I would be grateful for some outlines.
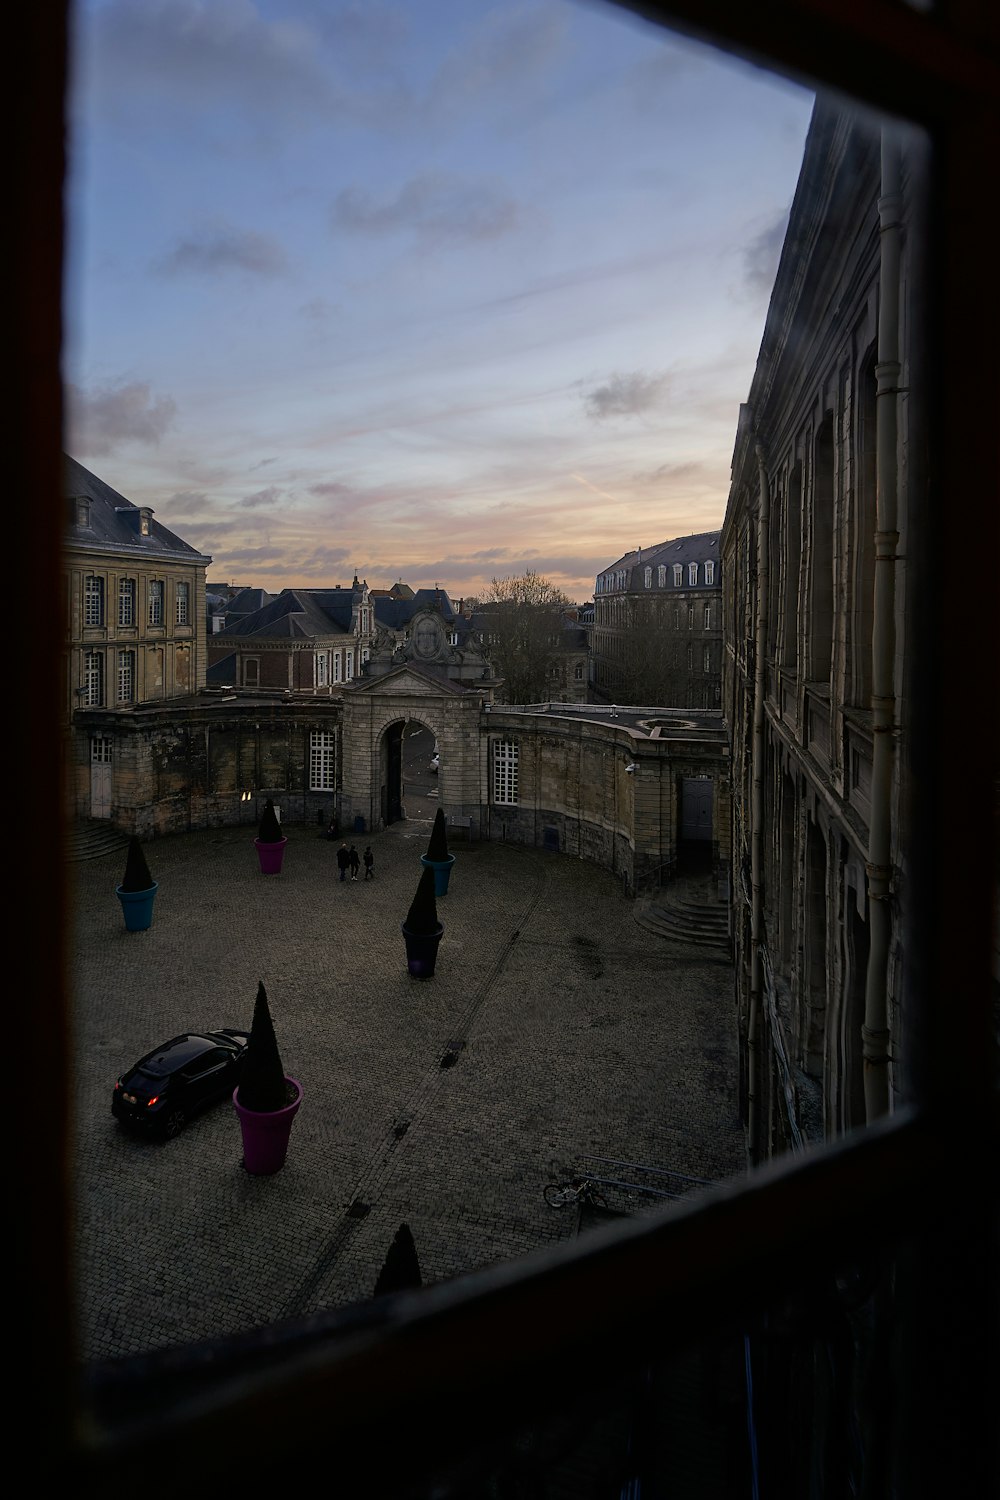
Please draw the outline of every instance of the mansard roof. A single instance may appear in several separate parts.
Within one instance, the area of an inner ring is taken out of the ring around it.
[[[203,554],[154,519],[152,507],[137,506],[68,455],[64,455],[64,496],[70,502],[66,538],[70,545],[97,552],[117,552],[146,555],[164,560],[209,565],[211,557]],[[73,502],[79,499],[89,500],[89,524],[81,525]],[[140,515],[146,511],[149,517],[148,534],[141,534]]]
[[[721,528],[714,531],[683,536],[631,551],[600,571],[598,577],[626,570],[629,574],[629,580],[625,587],[636,587],[633,570],[641,570],[648,566],[656,567],[661,565],[686,564],[690,562],[719,561]],[[720,573],[717,568],[715,587],[721,587]]]

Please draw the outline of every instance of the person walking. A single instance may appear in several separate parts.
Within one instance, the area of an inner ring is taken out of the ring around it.
[[[355,846],[352,844],[349,851],[349,860],[352,881],[356,881],[360,864],[360,857]]]
[[[374,856],[370,845],[365,848],[363,858],[365,869],[365,882],[373,878],[373,874]]]
[[[337,862],[340,873],[340,882],[346,881],[347,870],[350,863],[350,855],[346,842],[342,842],[337,852]]]

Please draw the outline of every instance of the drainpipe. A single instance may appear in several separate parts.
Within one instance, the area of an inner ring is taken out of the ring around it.
[[[870,942],[862,1033],[866,1122],[889,1113],[888,1073],[889,1041],[887,991],[888,960],[891,931],[892,788],[895,722],[894,673],[895,639],[894,628],[898,482],[897,457],[898,394],[900,370],[899,345],[901,154],[898,140],[890,131],[882,130],[882,192],[878,204],[880,223],[880,276],[876,376],[876,532],[872,659],[873,753],[871,813],[867,864]]]
[[[764,719],[766,632],[768,597],[769,486],[763,445],[757,440],[755,448],[757,458],[760,496],[758,507],[754,687],[751,769],[752,781],[751,812],[751,962],[748,1030],[748,1144],[751,1165],[760,1159],[760,1110],[759,1089],[763,968],[763,864],[762,853],[764,810]]]

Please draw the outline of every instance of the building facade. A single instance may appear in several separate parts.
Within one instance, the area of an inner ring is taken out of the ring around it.
[[[600,700],[626,704],[653,703],[687,709],[718,709],[721,701],[722,641],[722,573],[718,531],[674,539],[626,554],[601,573],[596,579],[592,639],[592,671],[594,691]]]
[[[910,497],[925,479],[913,430],[926,377],[919,353],[919,180],[913,155],[857,118],[820,104],[815,111],[749,400],[741,412],[722,547],[726,613],[725,708],[733,739],[735,931],[749,1133],[754,1154],[767,1155],[812,1138],[834,1136],[892,1109],[898,1086],[896,1063],[904,1037],[902,918],[906,897],[905,771],[907,756],[907,558]]]
[[[121,707],[168,699],[195,692],[206,683],[205,580],[209,559],[154,520],[153,508],[136,506],[72,458],[64,458],[66,525],[63,569],[67,630],[63,705],[68,718],[76,708]]]
[[[368,659],[374,636],[374,607],[366,584],[355,578],[350,588],[288,589],[246,613],[240,612],[208,640],[209,680],[216,685],[285,690],[329,696],[359,675]]]

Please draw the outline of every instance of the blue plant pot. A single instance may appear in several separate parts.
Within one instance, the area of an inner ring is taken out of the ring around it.
[[[122,906],[126,929],[130,931],[147,930],[151,924],[154,899],[159,884],[155,882],[150,888],[139,892],[126,891],[120,886],[116,887],[116,894]]]
[[[421,863],[425,866],[433,869],[435,884],[435,897],[440,898],[447,894],[449,879],[452,867],[455,861],[455,855],[449,855],[446,860],[441,861],[431,860],[425,855],[421,855]]]

